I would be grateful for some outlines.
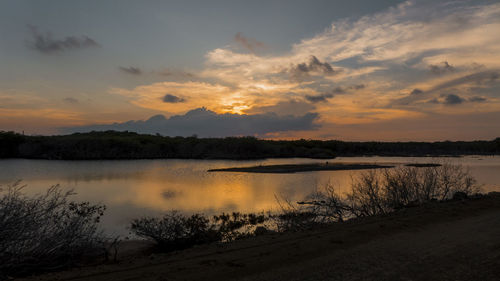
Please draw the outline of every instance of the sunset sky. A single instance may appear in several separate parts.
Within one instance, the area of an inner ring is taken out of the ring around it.
[[[23,132],[30,134],[55,134],[104,129],[126,130],[174,136],[178,135],[207,137],[251,135],[262,138],[287,139],[306,138],[319,139],[403,141],[408,140],[471,140],[500,138],[500,1],[240,1],[48,1],[0,0],[0,130]]]

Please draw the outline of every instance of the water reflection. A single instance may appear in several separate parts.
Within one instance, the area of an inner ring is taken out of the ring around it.
[[[278,209],[275,196],[288,198],[293,201],[300,200],[316,188],[330,182],[336,185],[341,192],[349,187],[352,178],[362,171],[328,171],[281,174],[217,173],[207,173],[208,169],[231,167],[238,166],[317,162],[311,159],[273,159],[253,161],[154,160],[100,161],[56,161],[11,159],[13,160],[0,160],[0,186],[22,178],[27,193],[38,193],[57,183],[66,188],[77,191],[76,199],[107,204],[108,209],[103,222],[108,232],[127,233],[124,227],[131,219],[144,215],[156,215],[168,210],[177,210],[189,213],[200,212],[207,214],[235,211],[249,212]],[[354,157],[328,160],[332,162],[393,163],[408,163],[449,162],[463,164],[470,167],[471,173],[483,184],[486,191],[500,190],[500,157],[427,158],[387,157]]]

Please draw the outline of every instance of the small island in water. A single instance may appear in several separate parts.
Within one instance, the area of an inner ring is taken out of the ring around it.
[[[327,162],[323,163],[292,164],[268,165],[263,165],[247,167],[235,167],[229,168],[211,169],[207,172],[236,172],[259,173],[291,173],[313,171],[321,171],[344,170],[359,170],[366,169],[389,168],[393,168],[394,165],[365,164],[357,163],[352,164],[336,163],[332,163]]]
[[[258,173],[294,173],[298,172],[321,171],[351,170],[377,169],[384,168],[394,168],[395,164],[377,164],[355,163],[345,164],[347,163],[333,163],[326,162],[322,163],[291,164],[266,165],[262,165],[246,167],[241,167],[221,168],[208,170],[208,172],[235,172]],[[404,166],[421,168],[426,167],[438,167],[442,164],[434,163],[411,163]]]

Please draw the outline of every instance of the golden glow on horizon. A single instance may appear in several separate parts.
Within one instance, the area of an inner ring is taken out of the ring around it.
[[[447,13],[431,15],[425,22],[411,15],[429,14],[428,7],[410,1],[386,10],[356,19],[334,21],[329,27],[311,37],[300,40],[281,53],[257,53],[236,48],[231,43],[206,51],[202,68],[181,79],[173,75],[161,82],[151,79],[154,70],[144,71],[128,81],[128,88],[119,84],[89,95],[82,89],[73,93],[64,82],[42,81],[43,89],[23,92],[12,89],[0,89],[0,129],[26,128],[53,132],[58,127],[124,122],[129,120],[146,119],[155,114],[180,115],[194,109],[204,107],[217,113],[252,114],[275,113],[279,115],[302,116],[307,113],[318,113],[311,130],[266,133],[261,137],[282,138],[300,137],[321,138],[335,135],[339,138],[363,138],[361,133],[346,128],[347,135],[339,135],[335,130],[342,126],[376,125],[399,120],[412,120],[417,122],[437,116],[470,116],[470,120],[478,119],[477,124],[470,122],[468,130],[483,126],[485,121],[476,116],[487,113],[500,113],[500,27],[500,3],[470,6],[448,10],[440,6]],[[420,129],[422,138],[431,138],[439,133]],[[486,120],[489,125],[483,127],[491,128],[496,120]],[[491,135],[491,129],[484,129],[482,136]],[[443,128],[454,128],[451,120]],[[74,103],[62,102],[72,96]],[[370,139],[376,136],[367,133],[364,138]],[[174,96],[173,101],[164,98]],[[385,135],[396,136],[396,132]]]

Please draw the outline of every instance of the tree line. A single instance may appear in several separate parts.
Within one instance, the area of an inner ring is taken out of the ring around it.
[[[199,138],[195,136],[187,137],[172,137],[157,135],[140,134],[132,132],[105,131],[48,136],[30,136],[12,132],[6,132],[0,131],[0,158],[56,159],[69,160],[104,159],[164,159],[168,158],[191,159],[254,159],[302,157],[324,159],[333,158],[337,156],[446,156],[467,155],[500,155],[500,137],[490,141],[452,141],[430,142],[350,142],[335,140],[266,140],[253,137]]]

